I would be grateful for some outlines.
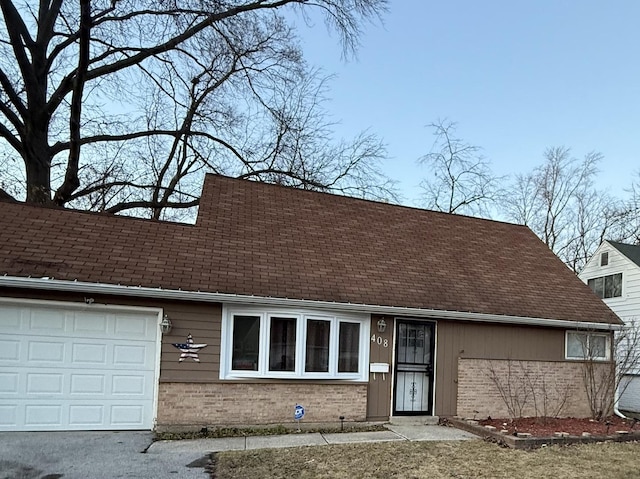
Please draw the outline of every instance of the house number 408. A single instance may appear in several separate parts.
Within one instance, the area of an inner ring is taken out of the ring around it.
[[[384,338],[383,339],[380,335],[376,336],[374,333],[371,337],[371,342],[376,344],[381,345],[385,348],[389,347],[388,346],[388,339]]]

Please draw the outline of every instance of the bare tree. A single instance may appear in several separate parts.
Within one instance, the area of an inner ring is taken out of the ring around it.
[[[435,140],[430,152],[418,160],[420,163],[427,166],[430,170],[430,177],[422,182],[421,186],[424,192],[424,199],[427,207],[443,212],[468,214],[485,216],[489,216],[489,208],[498,198],[500,194],[499,184],[501,179],[492,174],[488,161],[481,155],[481,148],[465,142],[455,136],[456,123],[446,120],[441,120],[429,125],[434,131]]]
[[[349,191],[350,186],[344,178],[354,177],[358,191],[364,174],[373,173],[370,183],[377,181],[375,163],[384,151],[372,136],[364,135],[337,147],[348,157],[323,169],[315,166],[306,149],[295,151],[296,141],[314,134],[308,120],[302,133],[300,124],[319,113],[317,97],[295,108],[296,94],[318,91],[324,81],[306,68],[294,33],[281,12],[290,7],[303,14],[313,6],[325,13],[328,24],[338,31],[347,52],[356,48],[362,22],[373,20],[385,9],[386,0],[320,0],[312,5],[303,0],[235,1],[188,0],[177,2],[102,0],[58,0],[34,2],[0,0],[3,17],[0,29],[0,160],[13,167],[0,181],[5,193],[14,194],[14,180],[24,176],[24,196],[28,202],[81,205],[115,212],[143,208],[156,218],[167,207],[186,207],[197,204],[197,182],[186,180],[210,170],[264,180],[271,169],[278,178],[288,177],[308,187]],[[320,123],[326,134],[327,121]],[[289,158],[280,160],[287,150]]]
[[[584,338],[581,344],[584,358],[583,367],[583,379],[592,418],[601,419],[612,413],[615,405],[616,396],[621,396],[629,385],[628,376],[637,373],[640,366],[640,323],[636,321],[631,321],[621,330],[615,332],[610,348],[611,359],[607,361],[602,361],[603,355],[602,346],[591,340],[595,334],[591,332],[584,332],[580,337]]]
[[[622,232],[630,213],[628,206],[608,193],[595,188],[594,181],[602,155],[596,152],[589,153],[581,160],[572,156],[569,147],[554,147],[546,150],[544,163],[528,174],[518,175],[507,194],[504,204],[504,212],[509,220],[529,226],[549,247],[558,256],[575,272],[579,272],[595,250],[604,239],[622,240],[624,235]]]
[[[509,415],[512,420],[531,414],[543,422],[550,417],[558,417],[562,415],[567,405],[570,395],[570,385],[555,378],[548,378],[545,370],[538,363],[530,361],[516,361],[509,359],[505,361],[488,361],[487,375],[496,388],[499,396],[504,404]]]

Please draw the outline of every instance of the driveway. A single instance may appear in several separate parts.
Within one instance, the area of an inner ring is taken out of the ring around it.
[[[1,432],[0,437],[0,479],[104,479],[124,478],[167,479],[205,479],[209,477],[201,466],[189,467],[190,462],[201,463],[202,453],[196,452],[167,450],[162,454],[147,454],[146,451],[152,442],[152,432]]]

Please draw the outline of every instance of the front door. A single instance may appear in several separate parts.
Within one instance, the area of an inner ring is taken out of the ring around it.
[[[434,324],[429,322],[403,321],[399,320],[397,324],[396,345],[396,360],[394,406],[394,415],[432,415],[432,410],[433,358],[434,340]]]

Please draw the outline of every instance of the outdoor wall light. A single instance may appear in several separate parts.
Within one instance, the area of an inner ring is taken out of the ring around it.
[[[170,332],[172,328],[172,323],[171,321],[166,314],[165,314],[161,322],[160,321],[160,326],[162,334],[166,334]]]
[[[380,333],[384,333],[386,329],[386,323],[384,319],[380,319],[377,323],[378,332]]]

